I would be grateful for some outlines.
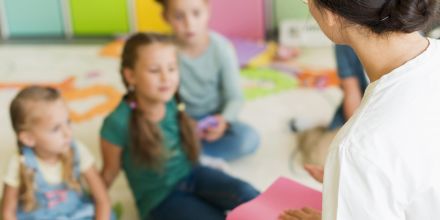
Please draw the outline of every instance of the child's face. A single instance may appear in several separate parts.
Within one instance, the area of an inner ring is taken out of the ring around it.
[[[33,107],[30,111],[34,111],[35,118],[30,126],[28,130],[24,131],[25,135],[23,136],[25,140],[21,139],[22,142],[35,149],[38,155],[53,156],[65,153],[70,147],[72,140],[72,130],[70,124],[69,113],[66,105],[62,99],[51,102],[41,102],[35,103]]]
[[[207,0],[168,0],[168,8],[165,15],[166,19],[172,27],[178,39],[183,42],[187,44],[193,44],[197,42],[207,34],[208,32],[209,10]]]
[[[174,45],[161,43],[153,43],[155,44],[139,47],[137,51],[138,55],[138,59],[135,63],[134,69],[125,69],[124,74],[129,84],[134,86],[136,89],[137,96],[153,102],[167,102],[173,97],[178,87],[179,81],[179,77],[177,57],[177,52]]]

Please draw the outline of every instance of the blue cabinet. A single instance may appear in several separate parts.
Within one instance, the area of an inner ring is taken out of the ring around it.
[[[7,15],[2,17],[5,18],[4,24],[6,24],[3,28],[6,33],[11,37],[36,36],[64,36],[65,32],[64,22],[62,10],[61,0],[3,0],[3,12]]]

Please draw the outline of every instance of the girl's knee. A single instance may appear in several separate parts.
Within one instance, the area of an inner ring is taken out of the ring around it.
[[[243,132],[240,138],[241,139],[241,143],[239,147],[241,148],[242,154],[249,154],[253,153],[259,148],[261,140],[259,135],[253,128],[249,127],[247,127],[247,129],[243,131]]]
[[[260,194],[258,190],[256,190],[253,186],[248,183],[241,181],[240,187],[239,185],[238,188],[237,188],[241,204],[242,203],[247,202],[253,199],[259,195]]]

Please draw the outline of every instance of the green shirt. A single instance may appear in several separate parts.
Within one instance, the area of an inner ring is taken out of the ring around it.
[[[210,42],[208,48],[199,56],[194,58],[188,56],[183,53],[179,53],[179,67],[181,79],[180,94],[186,105],[186,111],[193,117],[199,117],[214,114],[222,114],[228,122],[236,120],[244,101],[240,85],[240,70],[236,54],[232,44],[224,37],[214,32],[210,32]]]
[[[130,139],[129,129],[130,127],[131,109],[125,101],[121,101],[117,108],[111,114],[105,118],[101,131],[101,137],[107,141],[121,148],[122,150],[122,166],[127,178],[136,202],[139,214],[144,219],[148,218],[149,212],[165,199],[170,193],[178,181],[189,174],[191,167],[191,163],[188,159],[182,147],[177,115],[178,114],[176,102],[174,100],[167,103],[165,117],[160,123],[160,127],[164,141],[164,145],[170,154],[169,158],[164,164],[164,171],[160,172],[144,166],[139,166],[134,160],[130,144]]]

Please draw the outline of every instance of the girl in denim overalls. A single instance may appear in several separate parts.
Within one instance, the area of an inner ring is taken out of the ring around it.
[[[4,220],[13,219],[79,219],[83,220],[90,219],[111,219],[110,203],[102,181],[93,164],[93,160],[87,149],[79,143],[73,141],[68,112],[67,108],[58,91],[51,88],[33,86],[24,89],[15,97],[11,104],[10,111],[13,128],[17,135],[19,147],[19,154],[11,158],[5,181],[5,186],[3,194],[3,201],[2,214]],[[91,199],[86,196],[79,181],[81,176],[87,181],[91,194]]]

